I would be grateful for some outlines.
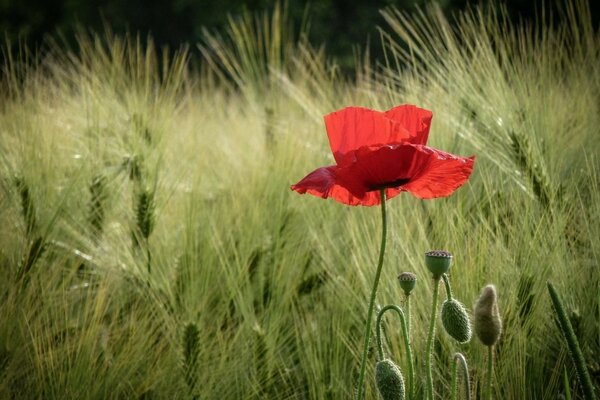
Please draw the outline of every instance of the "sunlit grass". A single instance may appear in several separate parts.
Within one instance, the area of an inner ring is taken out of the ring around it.
[[[78,56],[55,48],[28,67],[13,59],[2,74],[0,112],[0,398],[73,398],[350,399],[357,377],[367,298],[374,274],[380,230],[379,209],[356,208],[293,193],[288,188],[317,166],[333,163],[321,116],[348,104],[384,109],[400,103],[415,103],[435,112],[429,144],[456,154],[478,156],[471,181],[450,198],[422,202],[405,194],[389,202],[390,233],[378,304],[402,303],[397,274],[413,270],[419,278],[412,305],[414,342],[419,374],[424,378],[423,353],[431,287],[423,261],[424,251],[442,247],[455,253],[452,280],[456,297],[470,307],[482,286],[493,281],[497,286],[505,330],[496,353],[495,397],[501,399],[554,399],[564,391],[563,372],[573,370],[552,314],[544,284],[551,278],[565,300],[597,386],[600,354],[599,298],[600,204],[598,128],[600,121],[600,43],[583,5],[567,6],[562,23],[540,30],[513,27],[497,9],[464,14],[453,31],[436,8],[411,18],[389,9],[383,13],[389,25],[382,28],[387,57],[380,66],[360,65],[356,79],[342,78],[323,52],[290,35],[282,10],[271,16],[232,21],[228,38],[208,37],[201,51],[211,62],[191,66],[185,51],[165,57],[150,44],[131,38],[81,36]],[[470,361],[474,389],[480,391],[486,350],[475,341],[458,347],[439,331],[435,380],[441,399],[449,392],[452,353],[460,349]],[[399,323],[390,319],[387,330],[390,354],[403,366]],[[198,331],[197,363],[185,362],[184,336],[194,323]],[[140,208],[142,192],[150,195],[152,229],[145,230]],[[377,398],[369,367],[367,398]],[[579,394],[577,380],[569,371],[570,387]]]

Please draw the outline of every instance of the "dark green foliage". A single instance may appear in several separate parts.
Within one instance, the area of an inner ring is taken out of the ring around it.
[[[266,149],[270,152],[274,151],[275,142],[274,123],[275,125],[274,116],[274,109],[271,107],[265,107],[265,143]]]
[[[529,274],[522,274],[519,280],[517,292],[517,303],[519,307],[519,316],[522,327],[527,320],[530,314],[534,296],[532,291],[534,282],[534,277]]]
[[[152,255],[149,244],[149,239],[154,227],[154,193],[145,188],[138,188],[136,198],[135,210],[136,222],[136,227],[132,233],[132,238],[134,250],[140,249],[145,250],[146,263],[148,272],[151,272],[152,266]]]
[[[199,339],[200,336],[198,327],[195,323],[191,322],[185,326],[183,337],[183,360],[184,378],[189,389],[192,398],[196,398],[196,390],[198,375],[197,377],[198,371],[197,370],[200,346]]]
[[[144,140],[147,145],[152,145],[153,140],[153,136],[151,131],[142,115],[138,113],[134,113],[131,118],[132,127],[135,134],[141,136]]]
[[[143,238],[147,240],[150,236],[154,227],[154,194],[146,189],[141,189],[137,195],[136,212],[136,221],[137,227]]]
[[[265,331],[258,325],[254,330],[254,354],[256,373],[258,379],[264,383],[260,390],[261,394],[260,398],[270,398],[269,394],[272,390],[271,384],[272,378],[272,373],[266,361],[269,357]]]
[[[125,172],[131,181],[137,182],[141,182],[142,176],[142,168],[140,158],[137,156],[132,156],[130,157],[126,157],[123,161],[121,165],[121,169]]]
[[[154,391],[152,389],[148,389],[150,390],[145,391],[139,396],[139,400],[152,400],[156,398],[154,395]]]
[[[321,273],[316,273],[309,276],[302,281],[298,287],[297,291],[299,295],[305,295],[309,294],[318,289],[325,283],[329,277],[326,272],[319,272]]]
[[[36,262],[41,256],[45,250],[46,244],[44,240],[40,235],[28,243],[28,247],[27,251],[22,259],[18,274],[18,279],[21,279],[26,276]]]
[[[26,235],[29,239],[31,237],[37,225],[35,207],[31,195],[29,187],[23,178],[17,176],[14,180],[16,188],[20,197],[22,213],[26,229]]]
[[[89,218],[91,227],[94,235],[99,236],[102,232],[105,215],[106,185],[106,177],[100,174],[93,179],[90,185],[89,189],[91,197],[90,204],[90,216]]]
[[[22,215],[26,230],[25,234],[27,241],[27,247],[20,264],[17,276],[18,280],[23,279],[28,273],[44,251],[46,245],[45,240],[42,236],[34,236],[37,229],[37,219],[34,204],[29,187],[22,177],[17,176],[13,179],[20,198]]]
[[[553,190],[550,179],[542,164],[543,160],[533,151],[532,146],[529,141],[529,137],[521,134],[517,134],[515,131],[511,131],[510,134],[514,158],[517,165],[528,178],[530,180],[533,192],[538,199],[544,206],[548,206],[552,198]]]
[[[585,400],[591,400],[596,399],[593,386],[579,343],[561,300],[553,285],[549,281],[547,284],[552,303],[558,320],[561,331],[567,343],[568,348],[577,373],[578,378],[583,390]]]
[[[248,265],[248,276],[250,281],[253,281],[255,279],[258,267],[265,252],[262,248],[256,248],[251,254],[249,258]]]
[[[71,40],[77,22],[83,27],[99,31],[107,24],[117,33],[122,34],[128,31],[143,35],[152,34],[159,46],[167,45],[176,49],[183,43],[195,43],[202,40],[202,26],[210,29],[225,26],[229,15],[237,16],[245,10],[252,12],[262,11],[273,7],[273,2],[265,0],[244,1],[240,0],[210,1],[195,2],[187,1],[161,2],[144,2],[140,0],[125,2],[114,0],[99,1],[25,0],[21,1],[7,1],[0,3],[0,32],[5,32],[12,41],[24,36],[28,45],[39,45],[46,34],[60,30],[67,40]],[[326,0],[308,4],[303,1],[291,0],[286,2],[291,19],[298,27],[309,11],[311,26],[311,40],[318,45],[325,43],[329,52],[337,57],[345,69],[352,68],[356,46],[370,43],[372,55],[381,58],[381,48],[376,27],[383,24],[378,10],[392,6],[405,11],[412,11],[428,3],[423,0],[385,0],[373,1],[363,0],[354,2],[350,5],[340,0]],[[539,1],[528,2],[509,0],[504,3],[511,19],[533,19]],[[467,3],[463,0],[450,0],[439,3],[443,11],[449,14],[463,9]],[[600,8],[592,2],[592,17],[596,24],[600,18]],[[545,8],[555,8],[554,3],[546,3]]]

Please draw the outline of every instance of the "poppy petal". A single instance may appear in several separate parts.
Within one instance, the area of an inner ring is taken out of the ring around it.
[[[360,107],[348,107],[329,114],[324,117],[327,132],[331,149],[334,156],[338,164],[342,162],[345,156],[352,151],[364,146],[381,145],[404,142],[409,140],[417,134],[412,134],[398,122],[389,118],[382,112]],[[400,112],[392,112],[392,115],[400,114]],[[407,117],[406,120],[410,122],[411,119]]]
[[[312,172],[296,184],[291,186],[291,189],[301,194],[308,193],[314,196],[326,199],[330,197],[339,202],[348,205],[355,206],[359,205],[366,206],[372,206],[379,205],[381,201],[379,191],[364,192],[359,197],[352,193],[339,179],[337,172],[340,169],[336,166],[329,166],[320,168]],[[386,198],[393,198],[403,190],[395,188],[386,189]]]
[[[385,112],[385,116],[399,123],[411,134],[411,138],[405,140],[412,143],[425,145],[427,141],[433,115],[431,111],[407,104],[395,107]]]
[[[473,170],[475,158],[474,156],[467,158],[457,156],[424,146],[421,147],[429,153],[429,159],[420,173],[413,177],[410,182],[404,185],[403,188],[415,196],[422,199],[429,199],[449,196],[467,181]]]
[[[375,146],[365,146],[347,156],[344,165],[340,166],[336,173],[336,182],[346,188],[357,198],[363,198],[366,193],[377,191],[382,188],[394,189],[411,192],[415,196],[423,199],[448,196],[468,179],[473,169],[474,158],[464,158],[425,146],[406,143],[397,145]]]
[[[364,146],[347,156],[344,164],[339,168],[337,180],[350,190],[356,196],[361,197],[365,192],[376,191],[382,188],[389,188],[400,187],[408,183],[415,176],[419,175],[427,162],[428,155],[420,149],[420,145],[407,144],[376,146]]]

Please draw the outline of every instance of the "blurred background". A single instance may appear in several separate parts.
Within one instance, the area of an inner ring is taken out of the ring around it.
[[[204,29],[217,33],[227,22],[230,17],[236,18],[245,12],[253,13],[273,10],[275,2],[271,0],[114,0],[0,0],[0,31],[14,47],[16,43],[26,43],[29,48],[40,49],[48,36],[61,36],[67,44],[75,43],[74,37],[78,28],[99,32],[109,28],[116,34],[139,33],[143,37],[149,34],[158,46],[176,49],[188,42],[194,51],[194,44],[202,41],[202,33]],[[381,47],[377,27],[386,25],[378,11],[389,6],[410,12],[426,6],[429,0],[321,0],[310,2],[302,0],[287,0],[286,6],[289,17],[298,32],[303,23],[309,26],[309,40],[316,45],[325,45],[327,54],[336,58],[338,63],[345,69],[351,69],[357,48],[369,45],[371,58],[381,57]],[[511,19],[535,22],[535,16],[543,9],[548,16],[557,11],[555,1],[531,0],[507,0],[503,2]],[[440,0],[441,9],[449,16],[472,5],[491,1]],[[596,28],[600,19],[600,2],[590,0],[593,22]]]

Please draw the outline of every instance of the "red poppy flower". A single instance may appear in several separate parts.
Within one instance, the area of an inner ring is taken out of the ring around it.
[[[331,149],[337,164],[319,168],[311,173],[291,188],[301,194],[308,193],[321,198],[332,198],[344,204],[370,206],[380,204],[380,189],[386,189],[386,198],[391,198],[406,191],[421,199],[428,199],[448,196],[467,181],[472,171],[475,157],[466,158],[457,156],[426,146],[432,117],[432,112],[412,105],[402,105],[383,112],[357,107],[348,107],[330,114],[324,118]]]

